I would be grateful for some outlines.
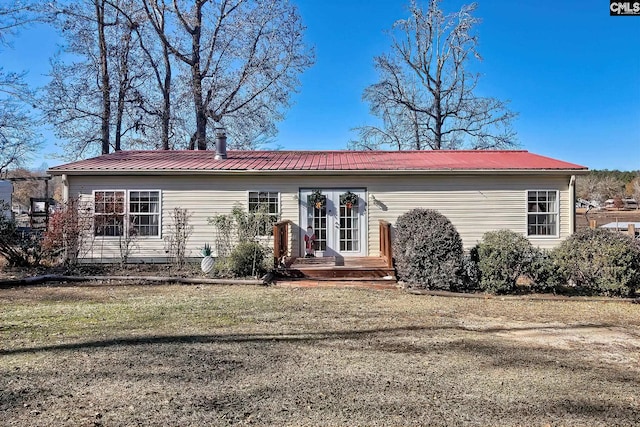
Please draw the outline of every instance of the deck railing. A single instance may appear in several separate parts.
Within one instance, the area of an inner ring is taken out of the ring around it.
[[[274,246],[274,268],[281,266],[284,259],[289,253],[289,233],[290,221],[288,220],[278,222],[273,226]]]
[[[393,267],[393,262],[391,242],[391,224],[384,220],[380,220],[379,223],[380,249],[380,256],[385,258],[388,267],[391,268]]]

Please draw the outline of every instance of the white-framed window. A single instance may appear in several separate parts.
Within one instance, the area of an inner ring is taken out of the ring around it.
[[[94,235],[104,237],[134,236],[139,237],[160,237],[161,224],[160,190],[95,190],[94,195]]]
[[[94,235],[106,237],[122,236],[124,231],[125,203],[125,191],[121,190],[94,191]]]
[[[527,190],[527,236],[547,236],[554,237],[558,235],[559,213],[558,190]]]
[[[160,237],[160,191],[129,191],[129,231],[138,236]]]
[[[258,214],[256,218],[259,223],[257,225],[258,231],[258,235],[265,236],[273,235],[273,225],[280,220],[280,196],[279,192],[265,191],[250,191],[248,197],[248,208],[250,213]]]

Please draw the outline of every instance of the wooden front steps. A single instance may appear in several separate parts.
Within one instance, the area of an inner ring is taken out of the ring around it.
[[[398,283],[394,280],[345,280],[333,279],[329,280],[315,279],[297,279],[293,280],[278,280],[274,285],[278,287],[291,288],[335,288],[358,289],[363,289],[385,291],[391,290],[395,291],[399,289]]]
[[[320,258],[295,258],[289,263],[283,273],[285,277],[294,278],[301,278],[323,280],[339,280],[343,281],[347,280],[388,281],[395,281],[395,270],[388,266],[386,259],[382,257],[322,257]]]

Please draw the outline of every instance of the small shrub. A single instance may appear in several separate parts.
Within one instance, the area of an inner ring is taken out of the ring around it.
[[[393,247],[397,270],[399,279],[406,281],[412,287],[432,289],[456,290],[461,286],[463,275],[463,247],[461,238],[453,225],[445,216],[434,210],[414,209],[400,216],[395,225],[395,235]]]
[[[494,293],[514,293],[517,280],[521,275],[526,275],[530,270],[530,266],[536,255],[536,250],[528,240],[520,234],[509,230],[499,230],[485,233],[482,241],[478,246],[479,267],[481,275],[480,285],[482,290]]]
[[[580,293],[591,294],[615,295],[619,296],[626,295],[632,296],[640,285],[640,242],[623,233],[616,233],[601,229],[586,229],[579,231],[568,238],[557,248],[552,252],[552,258],[557,271],[564,281],[575,286]]]
[[[233,277],[231,272],[230,259],[229,257],[220,257],[215,259],[213,270],[213,275],[216,277]]]
[[[261,276],[265,271],[264,263],[265,257],[265,251],[262,245],[257,242],[242,242],[234,248],[228,260],[228,267],[232,275],[236,277],[240,277]]]
[[[167,226],[167,232],[164,238],[165,242],[165,251],[176,266],[180,268],[185,267],[187,260],[187,243],[193,231],[193,227],[190,223],[191,214],[187,209],[176,207],[173,211],[171,217],[173,222]]]

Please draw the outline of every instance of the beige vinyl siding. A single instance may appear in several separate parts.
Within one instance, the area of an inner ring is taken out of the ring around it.
[[[368,251],[370,256],[379,255],[379,220],[384,219],[394,224],[400,215],[416,207],[436,209],[451,220],[461,235],[466,249],[475,245],[486,231],[507,228],[526,235],[527,218],[526,205],[527,190],[559,190],[559,237],[548,237],[531,239],[535,245],[546,248],[555,246],[571,233],[569,176],[497,175],[422,175],[386,176],[367,175],[334,175],[314,176],[305,175],[185,176],[68,176],[70,197],[81,195],[83,199],[90,201],[94,190],[161,190],[162,234],[160,238],[136,238],[132,259],[141,258],[160,261],[166,258],[164,238],[172,221],[171,214],[175,207],[187,208],[191,215],[192,235],[188,243],[188,256],[198,257],[205,242],[214,245],[214,228],[208,224],[208,218],[218,214],[227,214],[237,202],[246,209],[249,191],[271,191],[280,193],[280,218],[291,220],[292,255],[299,255],[301,251],[299,240],[302,225],[305,229],[307,224],[300,224],[298,195],[301,188],[336,188],[340,189],[363,188],[367,190]],[[92,257],[119,258],[118,238],[94,238]]]
[[[514,175],[493,177],[489,176],[428,176],[410,179],[390,179],[368,187],[370,200],[369,213],[370,232],[369,249],[371,254],[379,250],[379,240],[377,224],[379,219],[385,219],[393,224],[400,215],[416,207],[435,209],[447,217],[454,225],[462,237],[465,248],[469,249],[479,242],[485,232],[500,229],[510,229],[526,236],[527,226],[527,190],[542,189],[559,191],[559,237],[531,238],[532,243],[537,246],[547,248],[553,247],[571,234],[571,226],[569,192],[569,177],[534,177]]]

